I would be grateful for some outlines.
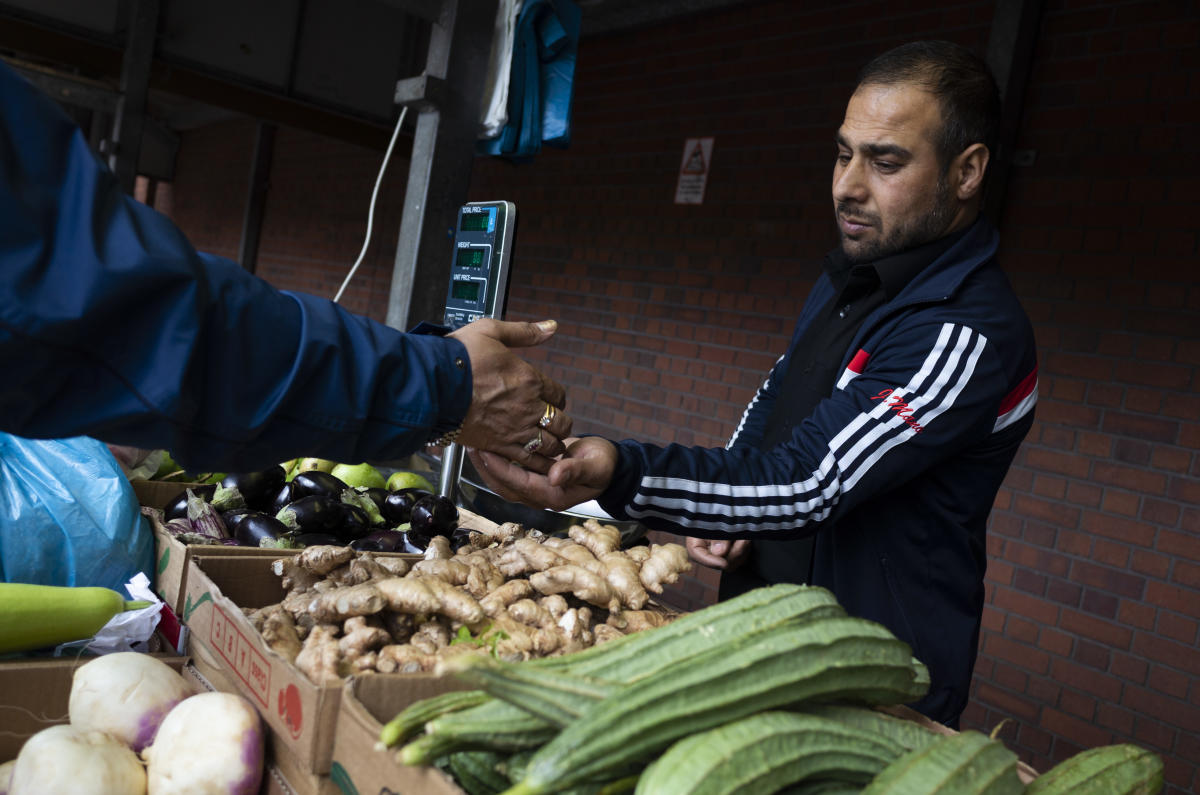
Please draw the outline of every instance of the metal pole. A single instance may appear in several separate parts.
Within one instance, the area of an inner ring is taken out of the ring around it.
[[[120,96],[117,101],[109,147],[107,153],[109,167],[125,192],[132,193],[137,173],[149,83],[151,64],[154,52],[160,6],[158,0],[133,0],[120,80]]]
[[[493,34],[497,3],[493,0],[444,0],[438,20],[432,25],[424,80],[416,81],[427,93],[405,96],[398,85],[397,102],[410,102],[419,108],[389,297],[387,324],[402,331],[422,320],[441,322],[450,267],[450,252],[457,209],[466,201],[479,126],[482,86]],[[415,81],[401,81],[411,86]]]

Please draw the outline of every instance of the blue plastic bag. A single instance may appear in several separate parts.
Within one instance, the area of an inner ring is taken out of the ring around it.
[[[124,585],[139,571],[153,577],[153,537],[126,476],[105,444],[89,437],[35,441],[0,432],[0,581],[66,586],[104,586],[125,594]]]

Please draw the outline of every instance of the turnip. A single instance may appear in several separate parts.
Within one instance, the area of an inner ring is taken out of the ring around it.
[[[136,754],[106,732],[86,730],[63,724],[41,730],[26,741],[15,762],[8,795],[146,795],[147,776]]]
[[[242,697],[230,693],[210,692],[189,697],[174,708],[162,722],[155,741],[141,753],[147,764],[148,790],[151,795],[252,795],[258,792],[263,772],[263,734],[259,716],[252,704]]]
[[[11,760],[0,765],[0,795],[9,795],[12,770],[15,764],[15,760]]]
[[[158,658],[138,652],[119,652],[96,657],[83,665],[74,672],[68,707],[70,724],[80,729],[106,731],[138,753],[152,742],[161,722],[174,707],[193,693],[192,689],[181,675]]]

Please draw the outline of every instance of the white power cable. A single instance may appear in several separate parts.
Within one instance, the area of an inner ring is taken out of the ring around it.
[[[379,171],[371,198],[369,208],[366,233],[362,249],[333,299],[335,303],[339,301],[363,260],[370,242],[373,226],[373,219],[376,201],[380,186],[408,108],[404,106],[397,122]]]

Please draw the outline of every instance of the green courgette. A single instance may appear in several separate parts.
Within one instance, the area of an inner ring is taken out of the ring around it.
[[[591,708],[532,756],[523,780],[508,791],[509,795],[533,795],[550,792],[592,779],[614,768],[649,759],[681,737],[762,711],[810,701],[851,700],[867,703],[908,703],[924,694],[914,683],[916,676],[909,647],[881,625],[860,618],[829,618],[759,634],[748,640],[722,646],[632,684]]]
[[[1156,753],[1130,744],[1116,744],[1086,750],[1059,763],[1032,781],[1026,789],[1027,795],[1139,795],[1154,795],[1163,789],[1163,761]]]
[[[1021,795],[1025,789],[1017,774],[1017,757],[1000,742],[974,730],[956,734],[938,736],[934,742],[918,750],[911,751],[898,758],[876,776],[863,791],[863,795]]]
[[[835,720],[802,713],[765,711],[684,738],[674,744],[644,771],[637,785],[636,795],[667,795],[672,792],[693,795],[769,795],[789,785],[808,780],[832,778],[863,785],[906,750],[897,743],[873,733],[860,731]]]

